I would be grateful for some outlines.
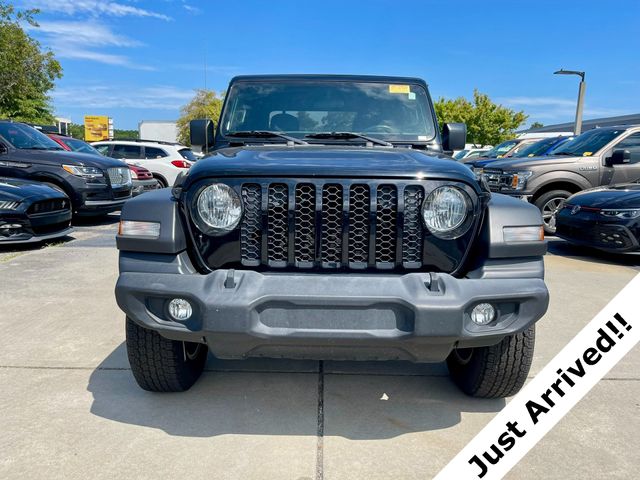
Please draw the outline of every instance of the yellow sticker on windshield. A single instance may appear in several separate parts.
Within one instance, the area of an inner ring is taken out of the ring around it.
[[[583,155],[584,156],[592,156],[593,152],[587,151],[588,152],[584,152]]]
[[[410,92],[410,86],[408,85],[398,85],[390,84],[389,87],[389,92],[391,93],[404,94],[409,94]]]
[[[529,154],[528,157],[532,157],[535,155],[533,154]]]

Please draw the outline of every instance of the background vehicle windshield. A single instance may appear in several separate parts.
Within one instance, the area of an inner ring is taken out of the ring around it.
[[[515,140],[508,140],[497,145],[488,151],[482,154],[481,157],[488,158],[495,158],[503,155],[510,151],[518,142]]]
[[[194,162],[198,160],[196,156],[193,152],[193,151],[187,148],[185,148],[178,150],[178,153],[186,160]]]
[[[556,137],[552,137],[550,138],[546,138],[527,146],[518,152],[511,156],[515,158],[530,157],[544,155],[550,147],[560,140]]]
[[[625,131],[624,129],[594,129],[584,133],[573,139],[559,146],[550,153],[553,155],[591,156],[596,153],[602,148]]]
[[[459,160],[463,158],[469,151],[470,150],[461,150],[453,156],[453,158]]]
[[[99,155],[101,154],[93,147],[85,142],[77,139],[69,138],[65,138],[62,140],[72,151],[77,152],[94,154]]]
[[[54,141],[42,133],[31,127],[23,124],[16,123],[2,122],[0,125],[0,137],[4,138],[9,143],[15,148],[20,149],[53,150],[63,150],[63,148]]]
[[[419,85],[358,82],[312,81],[290,81],[239,82],[233,85],[229,93],[221,126],[222,134],[241,131],[266,130],[284,132],[288,135],[298,137],[321,132],[351,132],[370,135],[387,140],[428,141],[436,135],[428,95],[425,89]]]

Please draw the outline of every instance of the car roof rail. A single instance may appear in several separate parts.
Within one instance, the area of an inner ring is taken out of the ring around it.
[[[181,145],[180,143],[176,142],[172,142],[157,140],[142,139],[134,138],[117,138],[110,141],[121,141],[142,142],[155,143],[159,144],[168,145]]]

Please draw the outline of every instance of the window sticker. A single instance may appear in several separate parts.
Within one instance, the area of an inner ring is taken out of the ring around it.
[[[410,94],[410,86],[408,85],[398,85],[390,84],[389,87],[389,92],[392,93],[406,94]]]
[[[415,92],[409,92],[408,95],[408,99],[410,100],[414,100],[416,99],[416,95]]]
[[[593,152],[587,151],[588,152],[584,152],[583,155],[584,156],[589,157],[587,156],[592,156],[593,154]]]

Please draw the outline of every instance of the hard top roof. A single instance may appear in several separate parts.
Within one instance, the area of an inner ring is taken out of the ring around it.
[[[424,80],[416,77],[392,76],[356,75],[321,74],[267,74],[263,75],[244,75],[233,77],[230,83],[239,82],[279,81],[298,80],[338,81],[347,82],[368,82],[391,83],[403,83],[428,85]]]

